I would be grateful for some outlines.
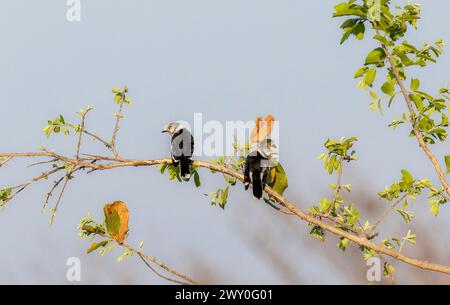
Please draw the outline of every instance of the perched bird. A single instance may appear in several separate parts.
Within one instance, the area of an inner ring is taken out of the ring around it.
[[[246,157],[245,161],[244,170],[244,186],[247,191],[251,183],[252,187],[253,195],[256,199],[261,199],[263,195],[264,188],[268,182],[268,176],[270,171],[276,164],[271,160],[272,156],[272,150],[271,152],[272,145],[271,140],[264,140],[265,144],[260,146],[255,150],[250,151]]]
[[[274,144],[271,136],[275,120],[273,116],[269,114],[264,118],[259,117],[255,121],[255,126],[250,136],[250,152],[246,157],[244,169],[244,183],[246,191],[252,183],[254,197],[258,199],[262,198],[263,192],[266,185],[268,186],[281,195],[288,186],[286,174],[278,159],[278,155],[277,146]]]
[[[182,179],[186,181],[190,179],[190,166],[193,162],[192,158],[194,151],[194,139],[190,131],[186,128],[179,122],[174,122],[168,124],[164,126],[163,133],[168,133],[172,135],[170,148],[171,150],[171,156],[174,166],[179,166],[180,170],[180,175]]]

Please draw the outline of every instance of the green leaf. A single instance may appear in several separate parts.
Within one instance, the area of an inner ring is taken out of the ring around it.
[[[164,174],[165,171],[168,166],[168,165],[167,163],[163,163],[159,165],[158,168],[161,174]]]
[[[336,160],[336,155],[333,155],[330,159],[328,165],[328,173],[331,175],[333,173],[334,167]]]
[[[4,207],[11,199],[12,188],[8,188],[0,190],[0,207]]]
[[[430,211],[434,216],[438,216],[439,212],[439,210],[440,206],[439,201],[435,200],[430,200],[432,201],[429,201],[430,206],[431,205]]]
[[[223,209],[225,209],[225,206],[227,202],[228,198],[228,196],[230,188],[228,185],[223,191],[221,194],[221,197],[219,199],[219,206]]]
[[[271,169],[269,174],[268,185],[270,188],[281,196],[283,196],[284,191],[288,188],[288,181],[286,173],[282,165],[278,162],[277,166]]]
[[[372,91],[369,92],[371,97],[376,100],[380,99],[379,98],[379,97],[376,92]]]
[[[122,97],[123,97],[122,93],[117,93],[119,94],[116,94],[114,98],[114,102],[118,104],[122,101]]]
[[[89,254],[100,248],[104,247],[110,242],[108,241],[104,241],[97,243],[93,243],[86,252],[88,253],[86,254]]]
[[[196,187],[199,188],[201,185],[200,177],[197,171],[195,171],[193,175],[194,177],[194,182]]]
[[[333,14],[333,17],[350,16],[358,16],[364,18],[366,17],[366,13],[364,13],[361,6],[357,5],[351,5],[348,3],[343,2],[339,4],[334,7],[335,11]]]
[[[363,67],[359,69],[355,72],[354,78],[356,79],[364,75],[369,69],[368,67]]]
[[[370,69],[366,74],[364,78],[365,83],[369,86],[372,87],[374,80],[375,82],[377,72],[376,69]]]
[[[345,251],[348,246],[350,242],[348,239],[341,237],[339,242],[337,246],[343,251]]]
[[[386,58],[386,55],[383,49],[381,48],[377,48],[372,51],[369,54],[366,58],[365,63],[365,65],[379,65],[383,63],[384,63],[384,59]]]
[[[444,157],[446,166],[447,174],[450,173],[450,155],[447,155]]]
[[[396,209],[396,210],[402,217],[406,224],[410,223],[413,219],[414,215],[410,212],[405,211],[400,209]]]
[[[384,93],[390,96],[392,96],[395,92],[395,88],[390,82],[386,82],[382,85],[381,89],[383,92]]]
[[[408,185],[409,186],[413,184],[414,183],[414,179],[413,177],[408,171],[403,169],[402,171],[401,169],[402,177],[402,181]]]
[[[363,40],[364,38],[365,30],[365,26],[363,22],[358,22],[354,28],[353,27],[352,33],[356,38],[358,40]]]
[[[420,86],[420,80],[418,79],[412,78],[411,81],[411,86],[410,86],[412,91],[413,91],[417,90]]]
[[[330,208],[333,202],[325,197],[323,197],[319,203],[320,209],[321,212],[325,212],[329,211]]]
[[[389,44],[388,40],[384,37],[380,35],[378,35],[378,34],[373,37],[373,38],[379,41],[383,44],[387,46],[388,44],[389,46]]]

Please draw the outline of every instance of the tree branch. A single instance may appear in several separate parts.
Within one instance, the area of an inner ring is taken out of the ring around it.
[[[439,162],[430,149],[424,140],[422,135],[417,125],[415,117],[415,113],[412,100],[411,101],[410,95],[405,86],[398,70],[394,61],[393,56],[389,51],[386,45],[382,44],[382,47],[385,53],[397,83],[401,91],[407,106],[409,113],[413,132],[420,146],[428,157],[432,163],[438,175],[439,179],[447,194],[450,196],[450,187],[447,181],[444,173]]]
[[[315,216],[304,212],[293,203],[266,186],[264,191],[277,202],[299,218],[339,237],[342,237],[363,247],[371,249],[379,255],[386,255],[410,265],[423,269],[442,273],[450,275],[450,267],[427,262],[412,258],[373,242],[364,236],[360,236],[342,229],[333,225],[316,218]],[[101,156],[82,158],[79,160],[59,155],[52,152],[37,152],[35,153],[20,153],[0,154],[0,158],[33,157],[44,157],[55,158],[79,168],[88,168],[92,170],[107,170],[116,168],[129,167],[152,166],[163,164],[170,164],[173,162],[169,159],[145,160],[138,160],[118,158],[101,157]],[[226,167],[211,163],[202,161],[194,161],[193,166],[204,168],[225,174],[242,182],[244,179],[243,175]],[[91,161],[105,162],[100,164]]]

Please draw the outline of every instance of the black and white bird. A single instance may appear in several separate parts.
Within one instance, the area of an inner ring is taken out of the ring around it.
[[[277,146],[273,145],[270,139],[267,139],[261,142],[260,142],[258,146],[250,151],[246,157],[245,161],[244,170],[244,186],[247,191],[251,183],[252,187],[253,195],[257,200],[262,198],[264,189],[268,181],[269,170],[275,166],[273,159],[273,153],[272,149]]]
[[[192,157],[194,152],[194,139],[190,131],[186,128],[179,122],[174,122],[168,124],[164,126],[163,133],[168,133],[172,135],[170,148],[171,152],[171,156],[174,166],[179,166],[180,170],[180,175],[182,179],[186,181],[190,179],[190,166],[193,161]]]

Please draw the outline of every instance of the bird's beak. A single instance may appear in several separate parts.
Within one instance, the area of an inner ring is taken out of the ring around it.
[[[169,128],[169,124],[165,125],[162,131],[162,133],[169,133],[170,132]]]

